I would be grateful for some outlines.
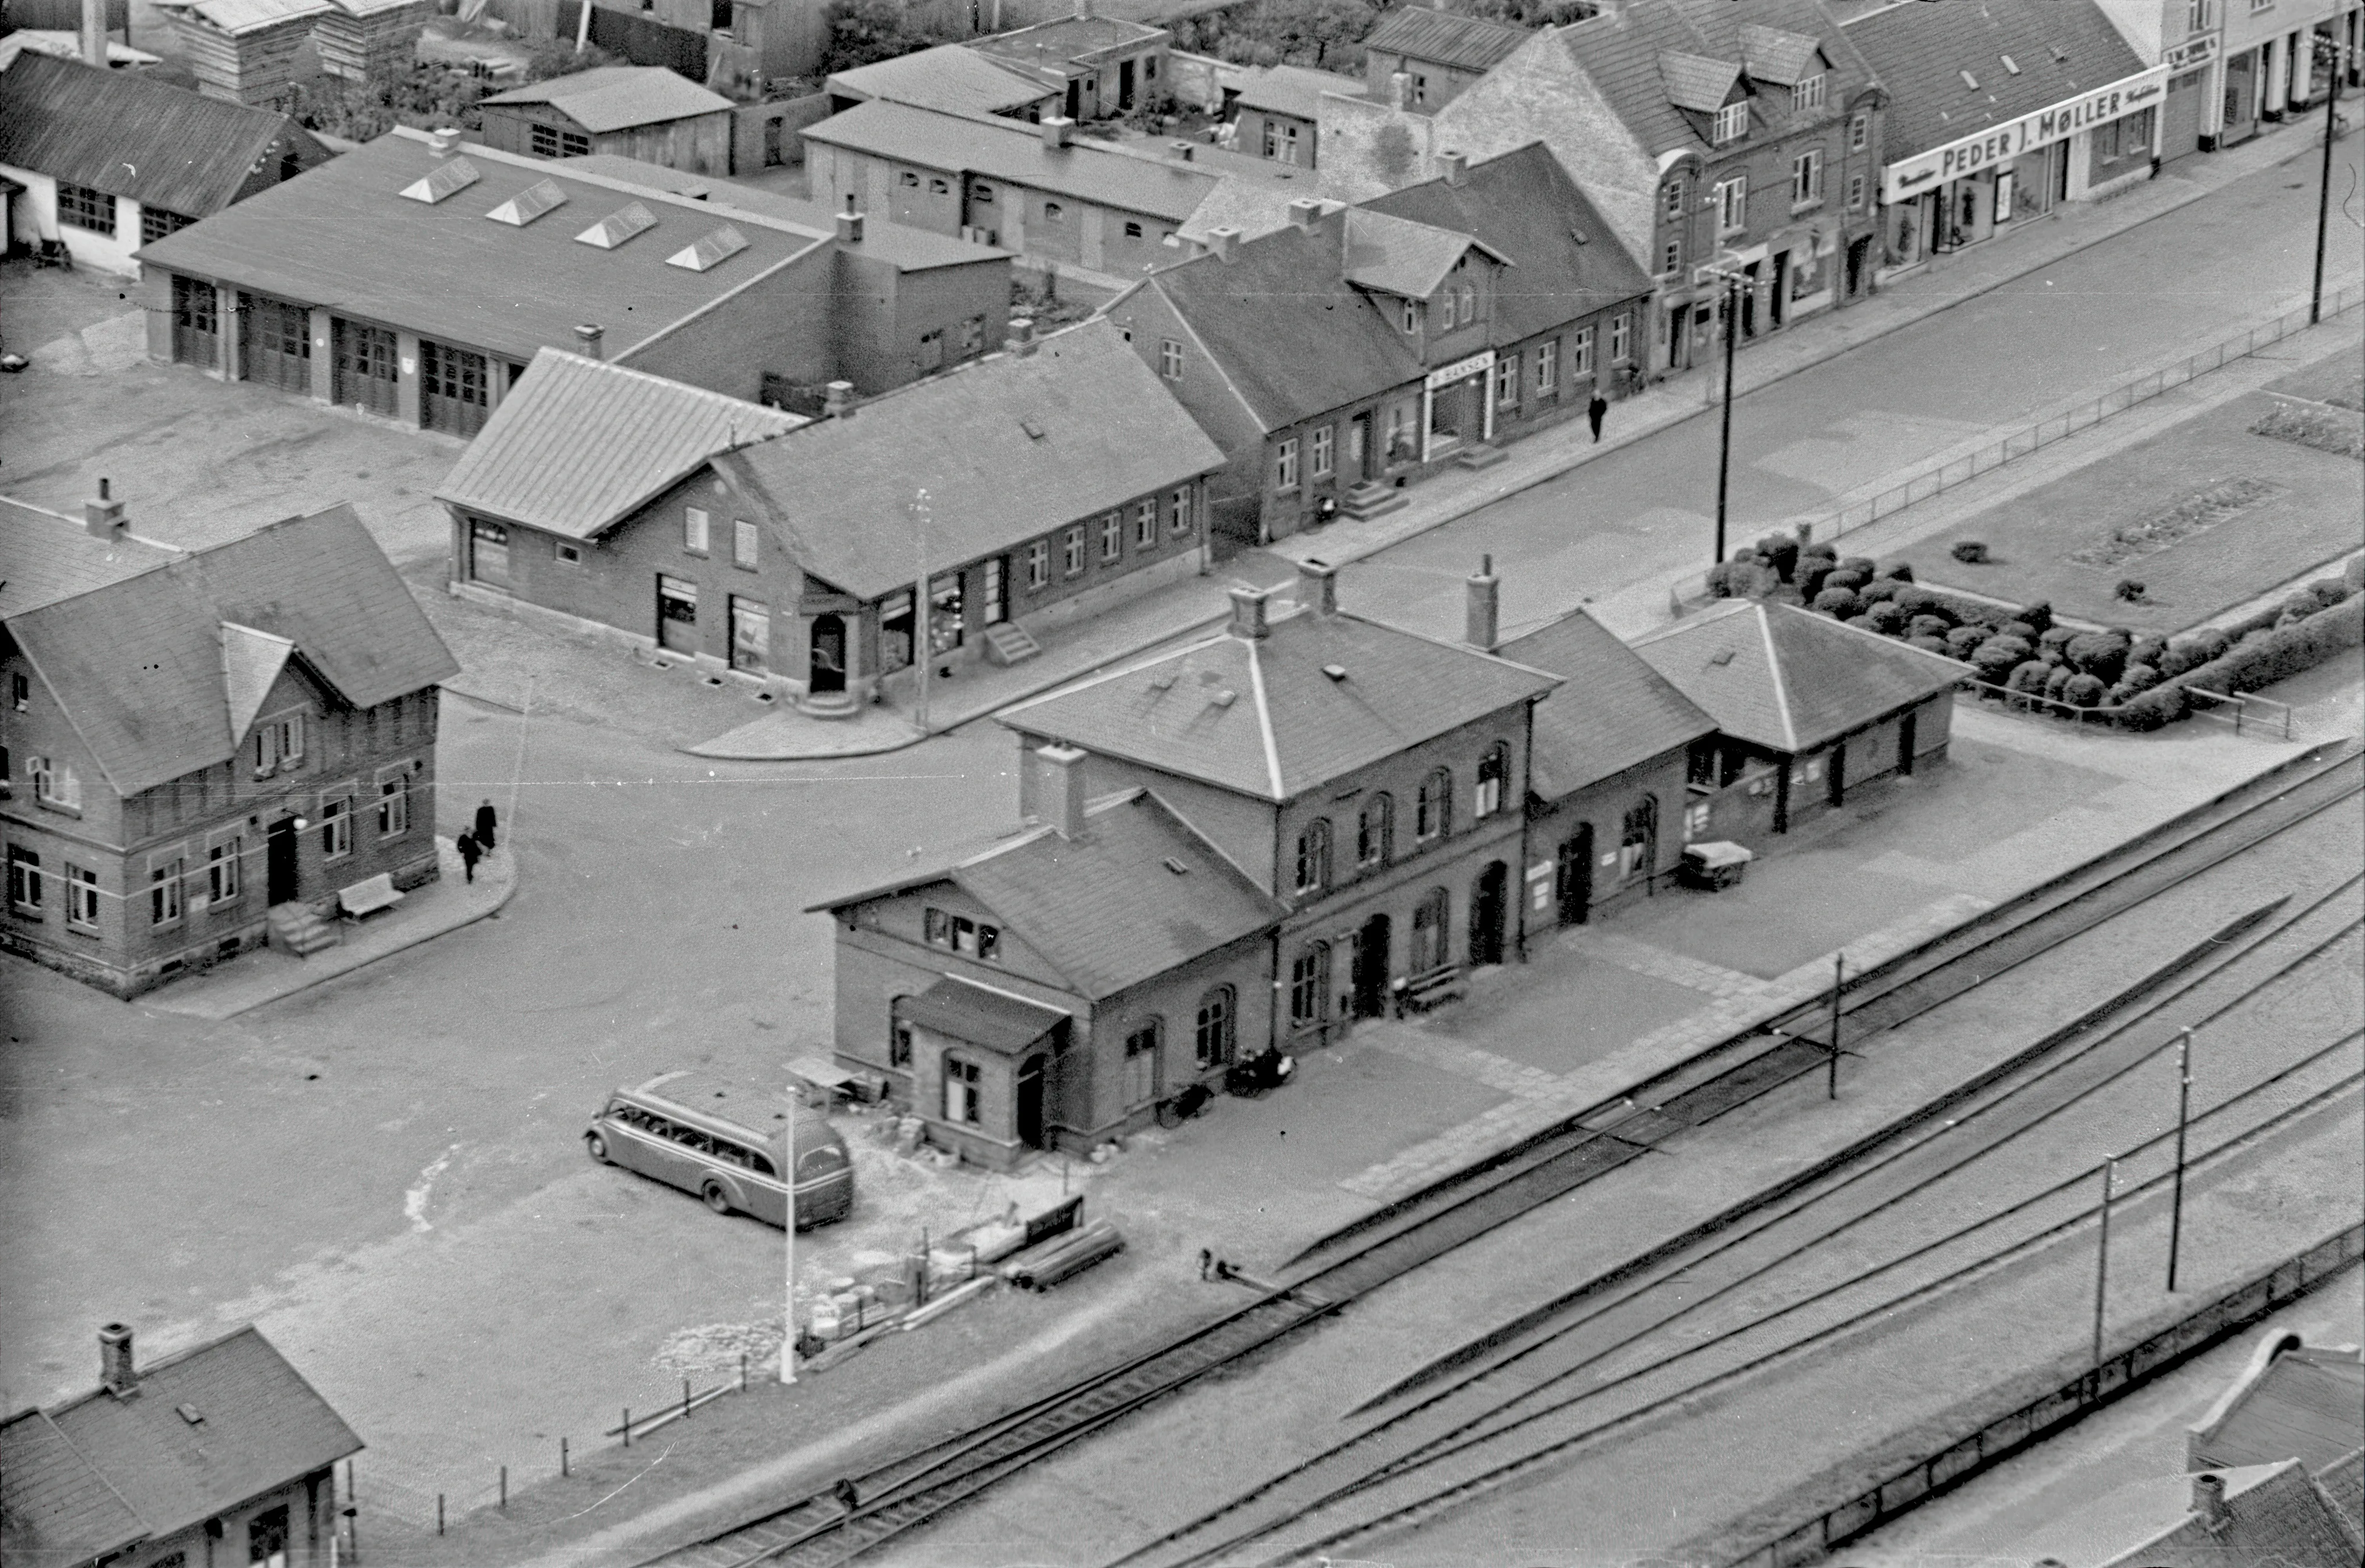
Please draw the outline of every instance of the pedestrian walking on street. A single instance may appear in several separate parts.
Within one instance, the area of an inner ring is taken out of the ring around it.
[[[475,837],[465,829],[455,839],[455,848],[463,861],[466,881],[472,884],[475,869],[481,854],[480,848]]]
[[[489,856],[496,849],[498,820],[495,809],[489,799],[485,799],[477,809],[474,820],[474,837],[483,854]]]
[[[1600,440],[1605,419],[1609,404],[1597,386],[1588,403],[1586,411],[1593,442],[1597,444]]]

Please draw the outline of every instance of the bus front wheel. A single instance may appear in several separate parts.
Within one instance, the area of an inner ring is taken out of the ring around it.
[[[726,1215],[732,1212],[732,1205],[728,1194],[719,1182],[708,1182],[701,1190],[701,1199],[714,1214]]]

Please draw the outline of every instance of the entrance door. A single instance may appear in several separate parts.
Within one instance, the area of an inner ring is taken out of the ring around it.
[[[1506,921],[1508,913],[1508,868],[1500,861],[1489,863],[1474,884],[1470,915],[1469,957],[1472,967],[1502,963],[1504,955]]]
[[[1835,807],[1844,803],[1847,758],[1847,745],[1844,742],[1833,747],[1829,756],[1827,772],[1828,803]]]
[[[1845,268],[1845,291],[1848,297],[1855,297],[1860,296],[1865,279],[1866,264],[1872,238],[1868,234],[1853,241],[1846,252]]]
[[[2202,118],[2201,110],[2207,73],[2203,69],[2170,79],[2162,110],[2161,144],[2160,156],[2164,162],[2185,156],[2198,151]]]
[[[1030,1148],[1042,1148],[1044,1133],[1044,1091],[1047,1059],[1039,1054],[1028,1058],[1021,1064],[1015,1081],[1014,1108],[1014,1135],[1019,1142]]]
[[[1385,913],[1372,915],[1360,929],[1352,968],[1352,1014],[1358,1018],[1378,1017],[1384,1014],[1388,997],[1391,937],[1391,921]]]
[[[389,417],[398,413],[398,363],[396,336],[392,331],[337,319],[332,320],[333,380],[332,398],[338,404],[357,406]]]
[[[266,835],[266,903],[275,905],[293,901],[297,897],[297,837],[295,818],[283,817],[271,824]]]
[[[1772,273],[1773,284],[1769,297],[1769,316],[1771,327],[1777,329],[1785,324],[1790,261],[1789,252],[1784,252],[1775,255]]]
[[[1130,59],[1120,62],[1119,67],[1118,95],[1120,110],[1131,109],[1135,102],[1136,78],[1136,62]]]
[[[659,645],[667,651],[694,655],[700,648],[697,599],[698,588],[696,583],[660,573],[657,584],[657,626]]]
[[[1588,823],[1579,824],[1575,834],[1563,841],[1556,851],[1555,885],[1559,921],[1563,924],[1586,924],[1589,918],[1594,830]]]
[[[173,354],[175,362],[212,368],[219,363],[219,307],[218,292],[211,284],[175,274],[173,278]]]
[[[471,580],[507,589],[510,585],[508,533],[505,525],[481,520],[472,520],[470,523],[469,554],[469,576]]]
[[[301,395],[309,394],[311,378],[308,312],[301,308],[266,297],[241,294],[241,378]]]
[[[846,684],[846,628],[842,616],[826,612],[814,618],[811,630],[808,689],[813,695],[844,692]]]
[[[1373,442],[1373,415],[1368,410],[1355,416],[1351,422],[1349,436],[1349,472],[1361,479],[1371,480],[1380,477],[1380,464]]]

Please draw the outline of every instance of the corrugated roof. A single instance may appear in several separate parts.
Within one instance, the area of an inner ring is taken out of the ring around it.
[[[825,79],[824,89],[832,95],[864,100],[880,99],[951,114],[999,116],[1054,99],[1057,91],[1042,82],[1023,76],[964,44],[948,43],[835,73]]]
[[[1350,614],[1300,612],[1273,622],[1266,637],[1253,640],[1227,630],[1174,652],[1151,656],[1002,711],[999,721],[1024,733],[1059,740],[1266,801],[1288,801],[1342,775],[1550,691],[1559,678],[1458,645],[1440,643]]]
[[[1821,42],[1811,36],[1758,24],[1745,24],[1738,29],[1744,68],[1750,78],[1787,87],[1821,69]]]
[[[1967,665],[1796,607],[1731,599],[1639,639],[1631,646],[1680,692],[1708,713],[1723,734],[1788,755],[1808,752],[1953,686],[1967,672]]]
[[[2361,1447],[2318,1471],[2314,1477],[2318,1490],[2336,1514],[2353,1546],[2365,1552],[2365,1447]]]
[[[936,113],[897,103],[872,99],[805,129],[804,139],[938,171],[977,175],[1179,222],[1192,215],[1215,181],[1213,176],[1181,164],[1126,156],[1079,139],[1063,150],[1047,149],[1037,127]]]
[[[1475,241],[1471,235],[1402,218],[1371,207],[1350,207],[1345,214],[1345,245],[1342,270],[1348,283],[1412,299],[1426,300],[1440,287],[1458,262],[1474,247],[1507,263],[1508,259]]]
[[[252,1325],[215,1341],[139,1368],[140,1396],[124,1400],[100,1390],[50,1411],[58,1428],[113,1486],[156,1537],[170,1535],[358,1451],[364,1445],[327,1403]],[[202,1419],[191,1422],[180,1411],[193,1408]]]
[[[14,1564],[76,1564],[95,1561],[133,1544],[148,1533],[147,1528],[100,1473],[39,1410],[28,1410],[0,1422],[0,1555]]]
[[[1582,608],[1550,624],[1502,644],[1503,656],[1564,678],[1564,683],[1535,710],[1530,765],[1530,791],[1541,800],[1554,801],[1716,732],[1715,722]]]
[[[182,554],[176,549],[122,533],[105,540],[89,534],[81,521],[5,498],[0,499],[0,619],[8,619],[39,606],[92,590],[151,569]]]
[[[1729,102],[1743,70],[1738,62],[1717,60],[1673,50],[1659,52],[1658,66],[1667,97],[1676,106],[1711,115]]]
[[[1867,59],[1890,94],[1883,126],[1884,156],[1892,162],[2057,104],[2144,70],[2143,62],[2091,0],[1980,0],[1979,4],[1900,5],[1850,21],[1844,36]],[[2020,69],[2015,73],[2001,62],[2008,53]],[[1979,85],[1974,90],[1961,79],[1967,70]]]
[[[1182,485],[1222,466],[1225,459],[1109,322],[1099,319],[1045,338],[1031,355],[999,354],[902,387],[857,407],[850,419],[820,420],[784,438],[715,459],[717,468],[764,508],[769,526],[800,566],[842,590],[869,598],[910,584],[922,554],[939,567],[983,557],[1138,497]],[[920,535],[911,508],[922,488],[929,494],[929,512]]]
[[[561,110],[594,135],[731,110],[733,102],[665,68],[627,65],[595,68],[513,89],[481,100],[483,106],[548,104]]]
[[[439,501],[579,540],[596,536],[717,453],[771,438],[810,421],[798,416],[655,375],[556,350],[544,349],[435,492]]]
[[[2300,1346],[2265,1353],[2192,1429],[2191,1460],[2193,1467],[2228,1467],[2298,1458],[2314,1470],[2365,1444],[2365,1358],[2356,1347]],[[2279,1333],[2267,1343],[2279,1347],[2285,1338]]]
[[[1485,71],[1515,50],[1530,36],[1530,30],[1508,24],[1419,6],[1399,6],[1388,12],[1363,42],[1366,51],[1395,53],[1415,60],[1478,72]]]
[[[420,132],[401,129],[142,249],[140,259],[171,270],[228,282],[299,305],[319,306],[526,362],[543,346],[573,344],[575,325],[588,320],[604,326],[615,356],[788,260],[832,241],[800,226],[754,214],[733,214],[733,223],[751,242],[748,250],[704,274],[666,264],[667,258],[714,229],[718,214],[707,204],[575,170],[577,161],[549,162],[465,146],[479,180],[433,206],[398,194],[442,162]],[[611,250],[578,242],[575,237],[597,219],[637,200],[658,218],[653,229]],[[523,227],[490,220],[484,215],[545,179],[567,195],[567,204]]]
[[[332,9],[329,0],[159,0],[158,9],[173,14],[196,17],[215,29],[233,37],[254,33],[316,17]]]
[[[217,99],[137,73],[96,68],[37,53],[24,53],[0,73],[0,162],[193,218],[207,218],[230,205],[258,165],[291,154],[306,168],[328,161],[328,151],[286,116]]]
[[[8,618],[7,628],[63,710],[118,794],[125,797],[233,756],[245,736],[230,724],[230,679],[223,643],[224,622],[292,639],[299,659],[354,707],[367,707],[437,684],[459,669],[387,557],[348,505],[286,521],[140,574]]]
[[[1365,84],[1361,79],[1303,67],[1283,64],[1249,69],[1239,90],[1238,102],[1244,107],[1283,114],[1310,121],[1319,121],[1321,97],[1326,92],[1361,97]]]

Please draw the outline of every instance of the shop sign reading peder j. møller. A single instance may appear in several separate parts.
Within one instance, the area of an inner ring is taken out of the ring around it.
[[[1957,179],[2149,106],[2161,97],[2170,68],[2163,64],[2003,124],[1887,165],[1883,172],[1883,201],[1892,204],[1911,197],[1924,188]]]

